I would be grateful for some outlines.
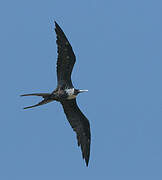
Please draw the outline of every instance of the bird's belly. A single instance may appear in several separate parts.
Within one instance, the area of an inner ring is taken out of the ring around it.
[[[74,95],[69,95],[67,98],[68,100],[76,98],[76,95],[72,94]]]

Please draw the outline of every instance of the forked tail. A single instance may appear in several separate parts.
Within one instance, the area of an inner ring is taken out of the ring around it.
[[[50,94],[48,93],[34,93],[30,94],[24,94],[19,96],[40,96],[44,98],[49,97]]]
[[[41,105],[46,104],[53,101],[53,99],[50,99],[50,93],[34,93],[30,94],[24,94],[19,96],[40,96],[45,99],[42,100],[42,101],[37,104],[23,108],[26,109],[36,107]]]

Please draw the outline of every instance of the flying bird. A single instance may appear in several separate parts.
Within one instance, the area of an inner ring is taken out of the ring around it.
[[[90,152],[90,146],[91,140],[90,125],[88,120],[84,114],[82,113],[77,104],[76,99],[76,98],[78,94],[83,92],[87,92],[89,90],[85,90],[75,89],[72,83],[71,76],[74,64],[75,64],[76,60],[76,58],[72,48],[66,36],[58,24],[55,21],[55,25],[56,39],[58,56],[57,61],[57,86],[55,90],[51,93],[40,93],[24,94],[20,96],[39,96],[43,98],[43,100],[37,104],[32,106],[25,107],[24,109],[32,108],[35,107],[43,105],[53,101],[57,101],[60,102],[63,108],[65,114],[71,126],[76,133],[78,144],[78,146],[81,146],[82,155],[83,159],[85,159],[86,164],[88,167]]]

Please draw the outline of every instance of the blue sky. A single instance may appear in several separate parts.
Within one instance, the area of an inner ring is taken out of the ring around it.
[[[162,180],[162,78],[162,25],[161,21],[162,15],[162,1],[158,0],[94,0],[82,1],[70,0],[66,1],[60,0],[33,1],[7,0],[0,2],[0,20],[1,24],[0,33],[0,69],[1,91],[0,150],[0,179],[7,180],[29,180],[78,179],[89,179],[134,180],[145,180]],[[79,106],[88,118],[91,124],[92,138],[91,155],[88,169],[82,159],[80,150],[77,146],[76,137],[64,115],[61,105],[55,102],[34,109],[22,110],[24,106],[32,105],[41,100],[37,97],[19,98],[20,94],[36,92],[51,92],[56,86],[56,38],[54,30],[54,19],[62,27],[72,45],[77,58],[72,77],[75,87],[89,90],[89,92],[79,95],[78,100]]]

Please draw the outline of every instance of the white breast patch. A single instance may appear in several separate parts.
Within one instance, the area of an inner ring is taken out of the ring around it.
[[[70,89],[67,89],[65,90],[68,95],[68,98],[66,99],[73,99],[77,96],[75,95],[74,94],[74,88]]]

